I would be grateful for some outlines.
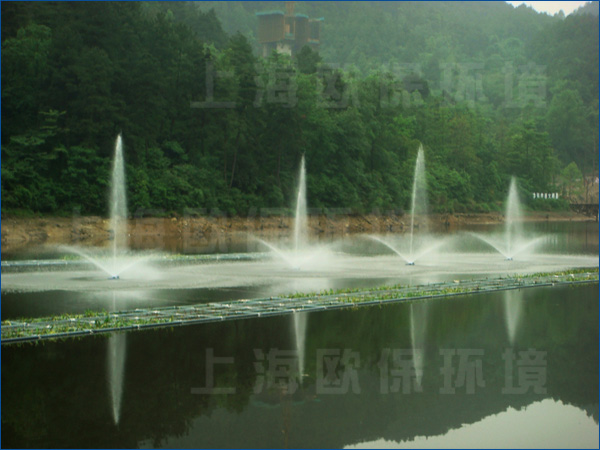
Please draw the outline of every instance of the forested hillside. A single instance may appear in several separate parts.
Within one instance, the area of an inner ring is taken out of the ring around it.
[[[300,156],[306,153],[309,206],[317,208],[348,208],[356,212],[407,208],[414,161],[420,143],[425,149],[432,210],[453,212],[498,209],[506,194],[510,175],[517,176],[523,193],[561,191],[561,185],[598,171],[598,17],[582,9],[569,17],[549,16],[524,7],[515,8],[502,2],[297,2],[295,11],[324,18],[319,55],[306,47],[294,58],[276,53],[265,59],[258,56],[255,12],[285,5],[261,2],[2,2],[2,213],[70,214],[77,208],[84,214],[106,214],[107,186],[115,137],[122,132],[126,156],[130,213],[139,214],[183,213],[189,207],[243,215],[254,208],[291,207]]]

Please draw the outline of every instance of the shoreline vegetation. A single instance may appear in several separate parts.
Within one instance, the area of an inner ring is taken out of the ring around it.
[[[258,14],[276,6],[267,2],[3,2],[2,55],[2,213],[56,215],[107,215],[106,200],[115,138],[122,134],[128,210],[154,216],[198,207],[243,216],[263,207],[286,209],[293,203],[299,162],[305,155],[308,205],[317,208],[338,208],[365,213],[409,208],[415,160],[421,145],[425,154],[429,210],[436,213],[498,212],[512,177],[517,179],[520,198],[528,209],[568,209],[568,203],[589,203],[597,198],[598,149],[598,16],[593,3],[568,16],[551,16],[501,2],[345,2],[298,2],[297,12],[325,20],[318,50],[305,46],[292,53],[264,52],[258,38]],[[547,199],[546,194],[559,194],[560,198]]]
[[[101,333],[187,325],[228,320],[235,320],[331,309],[380,305],[384,303],[442,298],[453,296],[534,287],[566,286],[583,283],[598,283],[598,267],[573,269],[564,271],[471,280],[466,280],[411,286],[398,285],[377,287],[365,290],[355,289],[329,290],[316,293],[296,293],[285,296],[260,299],[205,303],[187,306],[165,307],[116,312],[98,311],[87,311],[82,314],[65,314],[47,317],[4,320],[1,325],[2,345],[35,342],[48,339],[61,339],[94,335]]]
[[[294,220],[291,214],[282,214],[280,209],[277,214],[258,214],[246,217],[229,217],[223,214],[191,215],[167,217],[146,217],[132,218],[128,221],[129,239],[131,246],[163,245],[167,251],[172,243],[186,240],[199,246],[224,238],[233,240],[248,233],[258,237],[283,238],[290,235]],[[68,245],[72,244],[103,247],[111,241],[110,220],[99,216],[76,216],[72,217],[3,217],[1,224],[2,254],[14,254],[37,246]],[[327,214],[313,214],[309,216],[309,229],[312,236],[339,236],[358,233],[404,233],[410,227],[408,215],[395,212],[385,212],[378,214],[350,214],[334,211]],[[469,226],[500,224],[504,222],[504,214],[495,213],[431,214],[427,216],[428,226],[434,231],[442,231]],[[524,215],[523,220],[530,222],[557,221],[595,221],[590,217],[572,212],[532,211]]]

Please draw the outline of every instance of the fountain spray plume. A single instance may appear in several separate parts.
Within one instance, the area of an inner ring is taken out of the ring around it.
[[[417,258],[439,247],[442,244],[438,242],[416,255],[414,241],[415,219],[416,214],[420,216],[420,222],[419,226],[422,233],[426,233],[426,215],[428,211],[427,186],[426,181],[424,153],[422,145],[420,145],[418,150],[414,174],[411,202],[409,248],[408,256],[406,256],[388,242],[376,236],[367,236],[370,238],[388,247],[404,260],[408,266],[414,265]]]
[[[303,253],[308,249],[308,224],[307,211],[306,188],[306,177],[305,158],[303,154],[301,160],[297,190],[296,204],[293,234],[294,241],[292,251],[285,251],[261,239],[254,237],[253,238],[270,249],[290,266],[295,270],[300,270],[300,265],[307,260],[312,259],[316,254],[307,255]]]
[[[512,176],[507,201],[505,219],[506,220],[505,227],[505,232],[507,256],[507,260],[512,260],[515,252],[516,239],[523,235],[521,223],[521,210],[515,178]]]
[[[113,259],[113,272],[111,278],[118,280],[119,276],[116,272],[117,268],[117,257],[127,248],[127,204],[126,197],[125,168],[123,154],[121,133],[116,140],[115,151],[111,183],[110,206],[110,222],[113,235],[113,243],[112,247]]]
[[[296,205],[294,228],[294,250],[297,252],[306,248],[308,240],[308,223],[307,212],[306,189],[306,177],[305,158],[303,153],[301,160]]]
[[[408,258],[403,254],[394,246],[382,239],[377,236],[369,235],[371,236],[367,236],[367,237],[380,243],[384,245],[390,249],[403,259],[406,263],[408,265],[414,265],[414,260],[412,260]]]
[[[414,266],[414,241],[415,215],[421,215],[420,227],[422,232],[425,225],[425,214],[427,214],[428,208],[427,191],[424,154],[422,145],[420,145],[418,150],[414,174],[411,204],[410,246],[409,251],[409,255],[410,261],[406,263]]]
[[[517,188],[516,179],[512,176],[507,199],[505,213],[505,221],[504,232],[500,239],[490,238],[477,233],[469,233],[492,247],[506,258],[507,261],[512,261],[514,257],[528,249],[530,249],[544,240],[544,236],[539,237],[532,239],[526,239],[523,231],[522,222],[522,211]]]
[[[109,249],[109,256],[100,257],[90,254],[88,250],[72,246],[59,245],[59,248],[78,255],[90,262],[108,275],[111,280],[119,279],[121,274],[150,259],[152,255],[141,255],[133,257],[125,255],[128,247],[127,218],[127,209],[125,167],[123,155],[123,147],[120,133],[116,140],[110,187],[109,209],[110,217],[110,230],[112,234],[112,244]],[[147,266],[144,270],[144,276],[149,274]]]
[[[280,249],[274,245],[264,240],[254,236],[252,236],[253,239],[262,244],[271,250],[279,257],[288,264],[291,268],[300,269],[295,263],[293,256],[286,252]]]

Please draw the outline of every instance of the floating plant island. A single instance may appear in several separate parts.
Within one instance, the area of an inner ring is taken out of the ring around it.
[[[388,303],[419,300],[524,288],[558,286],[591,283],[598,283],[598,268],[585,268],[551,273],[542,273],[508,277],[467,280],[411,286],[383,286],[367,290],[352,289],[317,293],[297,293],[287,296],[209,303],[186,306],[147,308],[116,312],[90,312],[83,314],[2,321],[1,335],[2,344],[32,342],[44,339],[57,339],[111,332],[186,325],[310,312],[323,310],[377,305]]]

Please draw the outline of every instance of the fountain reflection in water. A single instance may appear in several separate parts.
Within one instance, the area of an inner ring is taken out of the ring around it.
[[[419,387],[422,387],[422,383],[424,367],[427,320],[427,303],[423,302],[413,302],[410,306],[410,318],[411,344],[413,355],[413,365],[415,370],[416,380]]]
[[[111,399],[114,424],[119,425],[121,412],[121,404],[123,393],[123,388],[125,368],[127,341],[127,335],[124,333],[114,333],[109,337],[107,345],[107,374]]]
[[[113,420],[115,425],[119,425],[120,421],[124,379],[127,344],[127,333],[112,333],[108,339],[107,346],[107,377],[112,409]],[[113,292],[113,305],[112,310],[116,312],[116,296]]]
[[[295,312],[292,316],[294,331],[294,336],[296,349],[298,360],[298,367],[300,384],[302,384],[302,380],[305,375],[305,346],[308,317],[308,313],[304,312]]]
[[[503,299],[504,303],[505,323],[510,346],[514,346],[515,339],[517,334],[520,322],[523,302],[523,292],[520,290],[505,290]]]

